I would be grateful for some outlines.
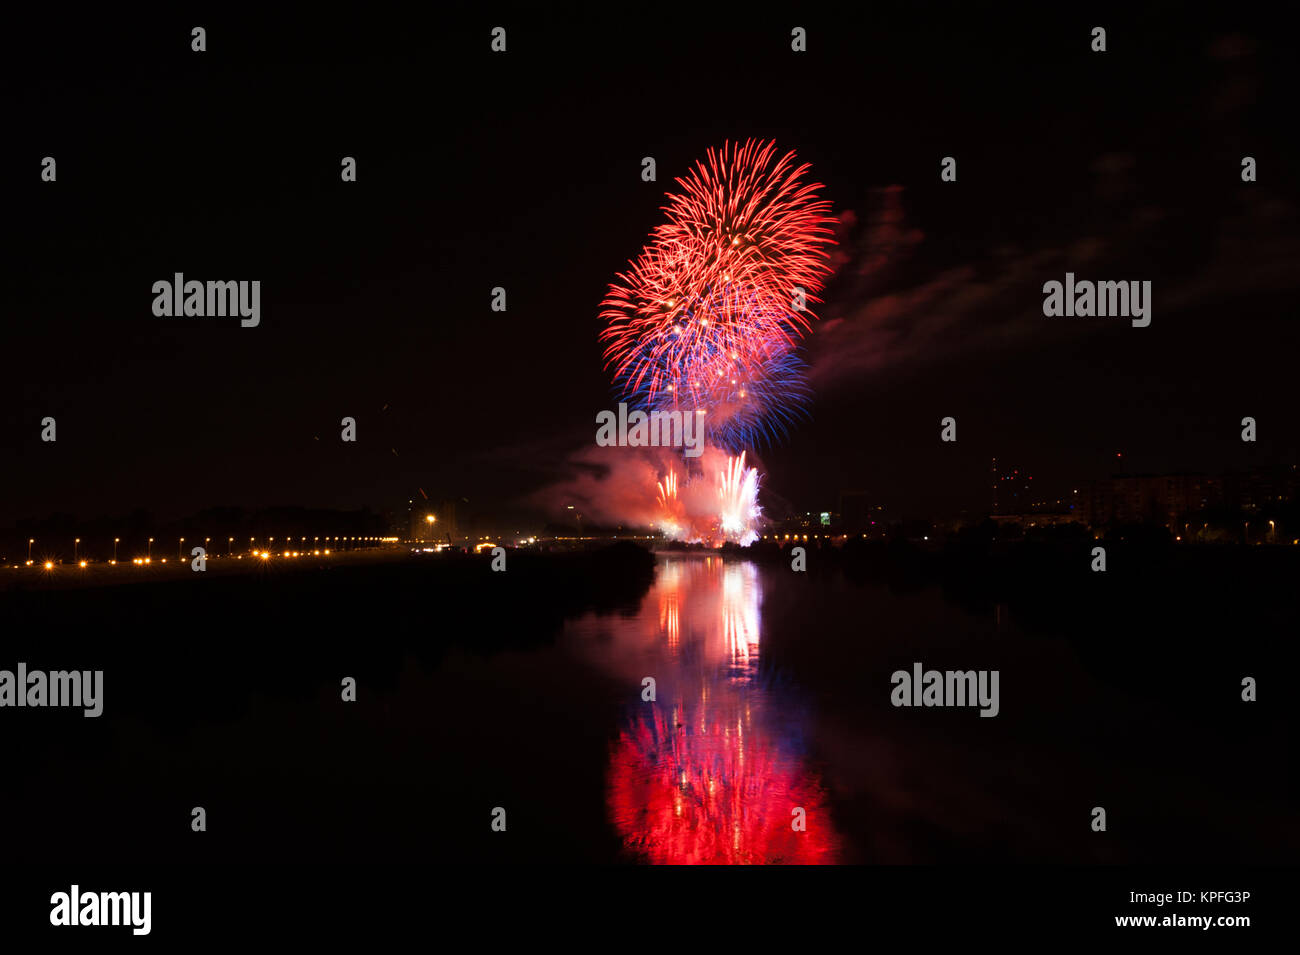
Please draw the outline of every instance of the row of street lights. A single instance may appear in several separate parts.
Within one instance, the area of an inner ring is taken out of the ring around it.
[[[325,536],[324,541],[347,542],[382,542],[390,539],[373,536]],[[37,539],[29,537],[27,556],[28,563],[32,563],[32,548]],[[81,538],[77,536],[74,540],[74,562],[78,560]],[[118,547],[122,538],[114,537],[113,560],[115,564],[118,557]],[[178,537],[178,559],[183,559],[183,547],[186,537]],[[151,560],[154,537],[148,537],[147,555]],[[228,556],[232,555],[234,539],[232,535],[228,539]],[[210,550],[211,537],[204,537],[205,551]],[[249,537],[250,546],[255,543],[257,537]],[[269,543],[274,545],[275,537],[270,536]],[[313,540],[318,543],[322,538],[316,535]],[[287,542],[293,540],[291,535],[284,538]],[[305,542],[308,537],[302,536],[301,541]]]

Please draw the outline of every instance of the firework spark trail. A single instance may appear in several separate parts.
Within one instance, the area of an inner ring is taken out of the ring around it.
[[[695,247],[703,267],[698,274],[700,282],[715,282],[720,273],[725,281],[751,282],[769,288],[788,300],[795,286],[818,291],[828,271],[825,246],[833,243],[829,203],[815,199],[820,184],[805,184],[800,181],[808,166],[794,167],[793,151],[774,162],[776,143],[761,144],[751,140],[742,145],[728,143],[722,150],[709,149],[692,174],[677,180],[686,194],[669,195],[668,221],[654,233],[659,242],[676,242]],[[806,331],[809,323],[796,313],[789,317]]]
[[[778,157],[775,143],[750,140],[713,149],[686,176],[675,179],[681,191],[669,194],[662,209],[667,219],[653,230],[645,247],[625,272],[619,273],[601,303],[605,362],[625,400],[644,411],[704,412],[705,443],[732,453],[720,472],[713,519],[704,525],[682,504],[674,471],[659,485],[660,526],[674,539],[751,542],[756,538],[758,471],[745,466],[745,449],[775,438],[801,413],[808,394],[798,343],[817,316],[810,309],[830,272],[829,247],[834,244],[829,202],[816,198],[821,185],[804,181],[808,165],[796,165],[793,151]],[[681,489],[688,496],[709,477],[686,473]]]
[[[625,394],[650,408],[680,405],[683,386],[695,381],[754,377],[747,370],[770,364],[772,356],[794,348],[815,317],[810,308],[830,271],[827,252],[833,242],[829,202],[815,198],[820,185],[801,181],[808,165],[795,166],[793,152],[776,159],[776,144],[751,141],[710,150],[691,173],[676,180],[684,192],[669,194],[663,210],[668,220],[654,229],[646,246],[628,271],[618,275],[601,304],[606,365]],[[758,419],[782,399],[770,391],[762,400],[751,396]],[[796,290],[801,290],[805,308],[796,308]]]
[[[675,471],[670,468],[666,477],[663,481],[659,483],[659,499],[661,507],[668,508],[671,504],[675,504],[677,500],[677,480]]]
[[[720,476],[719,496],[720,500],[720,530],[725,538],[746,546],[758,538],[754,526],[761,513],[757,502],[758,482],[757,469],[745,467],[745,455],[743,451],[738,457],[731,458]]]
[[[677,491],[677,474],[670,465],[667,475],[658,485],[658,499],[661,528],[668,537],[679,540],[685,527],[684,512]]]

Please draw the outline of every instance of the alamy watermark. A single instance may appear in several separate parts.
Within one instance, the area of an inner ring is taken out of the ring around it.
[[[260,323],[260,281],[186,281],[182,273],[175,273],[172,281],[160,280],[153,283],[152,290],[156,297],[153,302],[153,314],[158,317],[214,317],[239,316],[241,327],[254,328]]]
[[[81,892],[79,885],[72,884],[69,892],[57,892],[51,895],[50,924],[56,926],[130,926],[134,935],[149,935],[151,930],[151,892]]]
[[[1151,281],[1107,281],[1075,280],[1074,273],[1067,271],[1064,284],[1054,279],[1043,284],[1044,301],[1043,314],[1048,317],[1131,317],[1133,327],[1147,327],[1151,321]]]
[[[683,447],[685,457],[698,457],[703,453],[704,431],[704,411],[654,411],[628,410],[626,403],[619,403],[617,411],[603,410],[596,415],[597,430],[596,443],[602,447]]]
[[[103,712],[103,671],[28,671],[26,664],[19,661],[16,671],[0,670],[0,707],[79,707],[84,709],[83,717],[98,718]]]
[[[915,662],[911,672],[904,670],[895,671],[890,678],[894,688],[891,694],[891,704],[896,707],[927,706],[944,706],[955,707],[980,706],[980,717],[996,717],[999,712],[999,670],[978,670],[953,671],[923,670],[921,662]]]

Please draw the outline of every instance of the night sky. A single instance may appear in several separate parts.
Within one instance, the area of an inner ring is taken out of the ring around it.
[[[1116,471],[1220,470],[1300,461],[1295,420],[1296,292],[1300,284],[1291,33],[1269,23],[1187,22],[1174,6],[1141,13],[902,22],[798,6],[715,21],[675,12],[481,12],[366,21],[320,9],[291,23],[182,11],[137,22],[124,15],[13,23],[3,53],[6,109],[2,177],[7,254],[0,387],[0,527],[60,511],[93,518],[141,507],[168,517],[217,505],[395,509],[422,488],[432,500],[466,496],[478,514],[542,521],[556,512],[574,456],[593,445],[596,413],[616,403],[602,365],[597,307],[607,285],[658,222],[662,193],[710,146],[757,136],[798,152],[843,220],[837,266],[807,350],[814,393],[810,419],[761,453],[766,501],[833,509],[842,490],[866,489],[897,514],[934,516],[987,507],[989,456],[1028,470],[1049,494]],[[1044,318],[1041,285],[1070,271],[1080,278],[1153,281],[1153,321]],[[155,318],[151,285],[177,272],[198,280],[261,280],[261,326],[244,330],[234,318]],[[808,28],[808,53],[790,52],[790,27]],[[508,28],[508,53],[490,52],[490,28]],[[958,418],[957,444],[938,441],[943,416]],[[339,441],[341,417],[357,418],[358,443]],[[190,27],[207,28],[208,52],[190,52]],[[357,157],[358,182],[340,182],[341,157]],[[1244,415],[1259,421],[1258,444],[1239,440]],[[958,182],[940,182],[940,159],[957,157]],[[1094,25],[1108,28],[1108,52],[1089,51]],[[58,182],[40,182],[41,157],[57,158]],[[641,157],[656,157],[659,182],[641,182]],[[489,310],[492,287],[507,288],[508,312]],[[40,420],[57,418],[58,442],[40,441]],[[1240,181],[1244,155],[1258,160],[1258,182]]]

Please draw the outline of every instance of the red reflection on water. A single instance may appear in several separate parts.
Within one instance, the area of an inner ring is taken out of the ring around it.
[[[821,790],[814,775],[807,769],[788,763],[764,737],[746,737],[742,723],[728,727],[712,721],[701,734],[670,723],[663,709],[656,709],[650,721],[640,718],[620,733],[612,754],[609,795],[611,813],[627,847],[658,863],[691,864],[741,864],[762,863],[819,864],[835,862],[835,848]],[[793,829],[795,806],[806,811],[807,831]]]
[[[608,789],[609,811],[626,847],[652,862],[685,864],[828,863],[836,861],[837,840],[818,778],[805,764],[798,742],[797,716],[757,683],[760,588],[755,566],[714,561],[674,561],[661,566],[659,576],[627,638],[641,649],[652,636],[660,649],[656,666],[659,700],[630,710],[612,747]],[[795,808],[804,810],[805,830],[794,830]]]

